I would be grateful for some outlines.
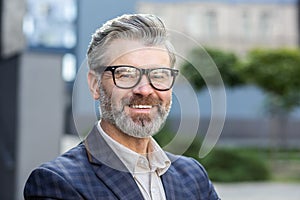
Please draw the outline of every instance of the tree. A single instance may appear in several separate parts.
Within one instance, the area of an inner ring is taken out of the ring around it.
[[[239,61],[237,56],[233,53],[211,48],[207,48],[206,52],[202,49],[198,48],[192,50],[189,55],[191,57],[189,58],[190,62],[186,62],[182,65],[181,69],[181,73],[189,80],[196,90],[200,90],[206,86],[205,78],[210,81],[215,87],[218,83],[215,79],[214,81],[215,75],[214,71],[210,71],[211,64],[213,60],[221,75],[223,81],[226,86],[232,87],[244,84],[244,82],[241,77],[238,73],[238,65]],[[203,71],[203,74],[198,73]]]
[[[247,81],[248,83],[253,84],[264,90],[268,94],[272,100],[272,106],[271,107],[275,106],[279,108],[285,112],[290,112],[296,107],[300,105],[300,60],[300,50],[296,49],[275,49],[267,50],[257,49],[251,51],[248,55],[247,60],[243,66],[242,73],[241,73]]]
[[[188,79],[195,89],[200,90],[207,85],[207,80],[214,84],[214,74],[209,71],[211,61],[214,61],[222,77],[224,84],[230,87],[245,85],[254,85],[263,90],[267,96],[265,110],[269,115],[271,119],[271,131],[271,135],[275,135],[280,137],[281,141],[280,145],[286,148],[286,139],[285,128],[289,115],[294,109],[300,105],[300,49],[283,48],[275,49],[254,49],[247,54],[246,58],[241,61],[233,52],[227,52],[216,49],[207,48],[207,53],[202,49],[195,49],[191,51],[189,61],[191,62],[185,62],[182,66],[181,71],[184,76]],[[206,78],[203,78],[203,75],[198,72],[204,72]]]
[[[290,49],[283,48],[279,49],[258,49],[250,51],[245,62],[239,72],[248,83],[255,85],[266,92],[268,99],[266,106],[267,111],[273,120],[274,125],[279,125],[278,128],[273,128],[276,133],[277,130],[277,135],[281,135],[281,143],[282,147],[285,147],[285,140],[286,140],[284,127],[286,126],[288,116],[296,107],[300,105],[300,49]]]

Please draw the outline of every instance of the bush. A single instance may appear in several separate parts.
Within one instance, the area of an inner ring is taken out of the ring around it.
[[[247,181],[262,181],[270,179],[270,171],[267,165],[264,161],[262,157],[260,157],[257,153],[249,151],[242,151],[231,149],[214,149],[206,158],[199,160],[204,165],[208,172],[210,177],[213,181],[224,182]]]
[[[208,173],[211,180],[218,182],[228,182],[251,181],[262,181],[267,180],[271,178],[271,174],[270,170],[261,153],[253,150],[241,149],[220,148],[216,148],[205,157],[206,158],[201,159],[198,157],[199,151],[201,145],[201,141],[199,138],[194,140],[194,141],[187,151],[184,154],[184,155],[195,158],[197,160],[204,166]]]
[[[198,155],[200,147],[202,143],[200,137],[196,137],[193,142],[184,154],[185,156],[192,157],[199,161],[203,165],[207,171],[211,180],[218,182],[227,182],[250,181],[262,181],[270,179],[271,175],[269,168],[264,159],[266,158],[261,155],[266,155],[266,152],[261,153],[254,150],[241,149],[216,148],[205,157],[206,158],[200,159]],[[165,126],[159,133],[154,136],[156,140],[161,146],[165,146],[167,144],[173,139],[175,135],[170,130],[168,126]]]

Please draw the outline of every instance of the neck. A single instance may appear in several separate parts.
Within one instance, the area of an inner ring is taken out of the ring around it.
[[[129,134],[124,133],[121,131],[116,127],[107,121],[105,120],[101,120],[101,123],[100,123],[103,130],[113,139],[119,143],[132,150],[140,154],[146,154],[147,152],[148,147],[150,139],[149,137],[147,138],[138,138],[127,135]]]

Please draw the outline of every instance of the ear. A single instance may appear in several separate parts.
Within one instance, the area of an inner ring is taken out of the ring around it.
[[[100,96],[99,90],[98,81],[96,74],[92,71],[90,70],[88,73],[88,82],[89,88],[93,98],[96,100],[98,100]]]

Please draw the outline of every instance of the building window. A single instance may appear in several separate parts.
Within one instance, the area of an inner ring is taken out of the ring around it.
[[[251,27],[251,23],[250,14],[246,11],[245,10],[242,14],[242,18],[241,16],[242,22],[242,30],[241,34],[243,34],[240,36],[246,39],[250,39],[251,37],[252,32]]]
[[[194,12],[188,15],[187,16],[187,29],[189,34],[194,37],[197,38],[201,35],[201,31],[202,27],[201,26],[199,12]]]
[[[62,76],[64,81],[69,82],[74,81],[76,77],[76,58],[74,54],[68,53],[64,55],[62,61]]]
[[[26,36],[28,43],[29,48],[59,49],[64,49],[66,50],[74,48],[76,46],[77,38],[76,32],[77,10],[77,0],[63,0],[65,1],[57,0],[27,0],[27,12],[24,18],[23,26],[23,30]]]
[[[272,31],[271,33],[272,29],[272,17],[271,13],[267,11],[264,11],[260,14],[259,19],[259,37],[261,37],[265,39],[268,38],[270,38]]]
[[[207,11],[204,16],[204,28],[205,36],[208,37],[216,37],[218,34],[218,23],[217,14],[216,12],[211,10],[212,11]]]

